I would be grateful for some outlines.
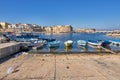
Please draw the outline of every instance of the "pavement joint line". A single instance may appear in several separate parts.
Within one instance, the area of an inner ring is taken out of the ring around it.
[[[56,54],[54,54],[55,66],[54,76],[54,80],[56,80]]]

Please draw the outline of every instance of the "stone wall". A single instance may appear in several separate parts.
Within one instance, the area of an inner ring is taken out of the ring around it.
[[[45,32],[49,33],[53,32],[51,33],[64,33],[73,31],[73,29],[71,25],[67,25],[63,26],[61,25],[59,26],[47,27],[45,28]]]

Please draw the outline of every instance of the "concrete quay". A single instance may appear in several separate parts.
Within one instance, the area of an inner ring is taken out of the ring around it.
[[[105,35],[108,35],[106,36],[116,37],[120,37],[120,33],[112,33],[114,34],[110,33]]]
[[[0,43],[0,58],[2,58],[10,55],[20,51],[20,49],[21,43],[11,42],[7,43]]]
[[[11,59],[1,64],[0,65],[0,80],[120,80],[120,54],[109,54],[105,53],[97,54],[99,53],[93,54],[84,53],[80,54],[41,54],[31,54],[27,53],[29,54],[23,54],[17,57]],[[12,73],[8,74],[7,73],[7,72],[10,66],[11,67],[15,70]]]

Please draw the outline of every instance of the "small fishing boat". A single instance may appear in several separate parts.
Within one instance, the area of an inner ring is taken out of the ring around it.
[[[73,42],[72,40],[68,40],[64,42],[64,43],[66,47],[72,46]]]
[[[101,46],[102,42],[97,41],[93,40],[88,40],[88,44],[96,46]]]
[[[48,46],[50,47],[48,48],[57,47],[60,45],[60,41],[51,41],[53,42],[49,42]]]
[[[112,43],[109,41],[99,40],[95,41],[93,40],[89,40],[88,43],[89,44],[96,46],[102,46],[103,47],[108,46]]]
[[[109,40],[109,42],[111,42],[113,44],[120,46],[120,40]]]
[[[33,46],[32,49],[40,49],[44,47],[47,43],[46,41],[45,41],[40,40],[36,41],[32,44],[31,45]]]
[[[77,42],[78,46],[87,46],[87,41],[83,40],[78,40]]]
[[[98,41],[102,43],[101,45],[102,47],[106,47],[110,46],[111,42],[109,41]]]
[[[32,49],[36,49],[35,50],[43,48],[44,44],[45,43],[40,43],[42,44],[36,44],[36,46],[32,47]]]

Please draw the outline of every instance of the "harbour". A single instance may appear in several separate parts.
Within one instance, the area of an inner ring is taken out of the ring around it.
[[[119,38],[110,37],[105,34],[101,33],[67,33],[53,34],[37,33],[33,33],[33,37],[26,35],[28,36],[16,36],[15,39],[11,40],[8,42],[1,43],[0,50],[0,80],[34,80],[32,79],[39,80],[77,80],[75,79],[84,80],[119,80],[120,78],[120,73],[119,69],[120,65],[119,59],[120,61],[120,49]]]
[[[87,46],[79,46],[77,42],[79,40],[89,41],[90,40],[97,40],[95,41],[100,40],[106,41],[113,40],[119,40],[119,38],[117,38],[106,36],[106,34],[100,33],[61,33],[59,34],[51,34],[53,35],[49,34],[36,34],[40,36],[40,38],[47,38],[51,39],[52,38],[58,40],[56,41],[60,41],[60,45],[57,47],[53,48],[49,48],[49,46],[47,45],[42,49],[36,51],[39,52],[52,52],[50,51],[55,52],[85,52],[83,51],[88,52],[96,52],[99,50],[93,47],[90,46],[92,45],[87,44]],[[109,49],[113,50],[114,51],[119,51],[120,49],[119,45],[117,46],[116,46],[112,44],[111,43]],[[64,42],[68,40],[72,40],[73,42],[71,47],[65,47]],[[34,49],[33,51],[35,51]]]
[[[117,38],[106,36],[106,34],[100,33],[67,33],[53,34],[37,33],[32,33],[32,37],[30,32],[30,35],[27,34],[29,33],[24,33],[24,37],[23,35],[20,36],[16,36],[14,40],[7,43],[3,43],[0,45],[8,44],[10,46],[11,42],[13,44],[20,44],[18,52],[19,51],[21,50],[26,51],[32,53],[47,53],[51,52],[62,53],[68,53],[66,52],[71,53],[69,52],[74,53],[85,52],[89,53],[90,51],[90,53],[95,52],[104,52],[108,51],[113,53],[114,52],[119,52],[120,50],[119,38]],[[8,50],[12,49],[10,50],[16,51],[12,48],[11,48]],[[12,38],[12,36],[9,37]],[[2,52],[0,53],[5,53],[3,52]],[[7,50],[7,45],[6,48]],[[14,53],[16,52],[12,52]]]
[[[0,9],[1,13],[0,14],[0,80],[120,80],[120,0],[68,0],[11,0],[1,0]]]
[[[99,49],[93,46],[96,46],[98,44],[98,46],[102,46],[105,47],[113,51],[118,51],[120,50],[119,39],[120,38],[116,38],[105,35],[107,34],[99,33],[67,33],[53,34],[37,33],[32,33],[32,35],[31,37],[31,34],[31,33],[24,33],[24,35],[25,36],[18,36],[11,40],[15,40],[12,42],[20,43],[24,43],[23,47],[30,46],[30,47],[35,46],[39,46],[36,48],[34,47],[34,49],[32,48],[29,49],[30,52],[96,52],[101,50],[97,50]],[[68,41],[71,42],[72,42],[70,46],[65,46],[66,44],[64,43]],[[12,38],[12,36],[9,37]],[[25,35],[26,34],[27,34],[26,36]],[[29,34],[30,34],[29,36],[28,34]],[[95,43],[96,45],[94,45]],[[109,43],[109,47],[108,45]],[[101,51],[103,51],[102,49]],[[107,47],[106,46],[107,44]]]

